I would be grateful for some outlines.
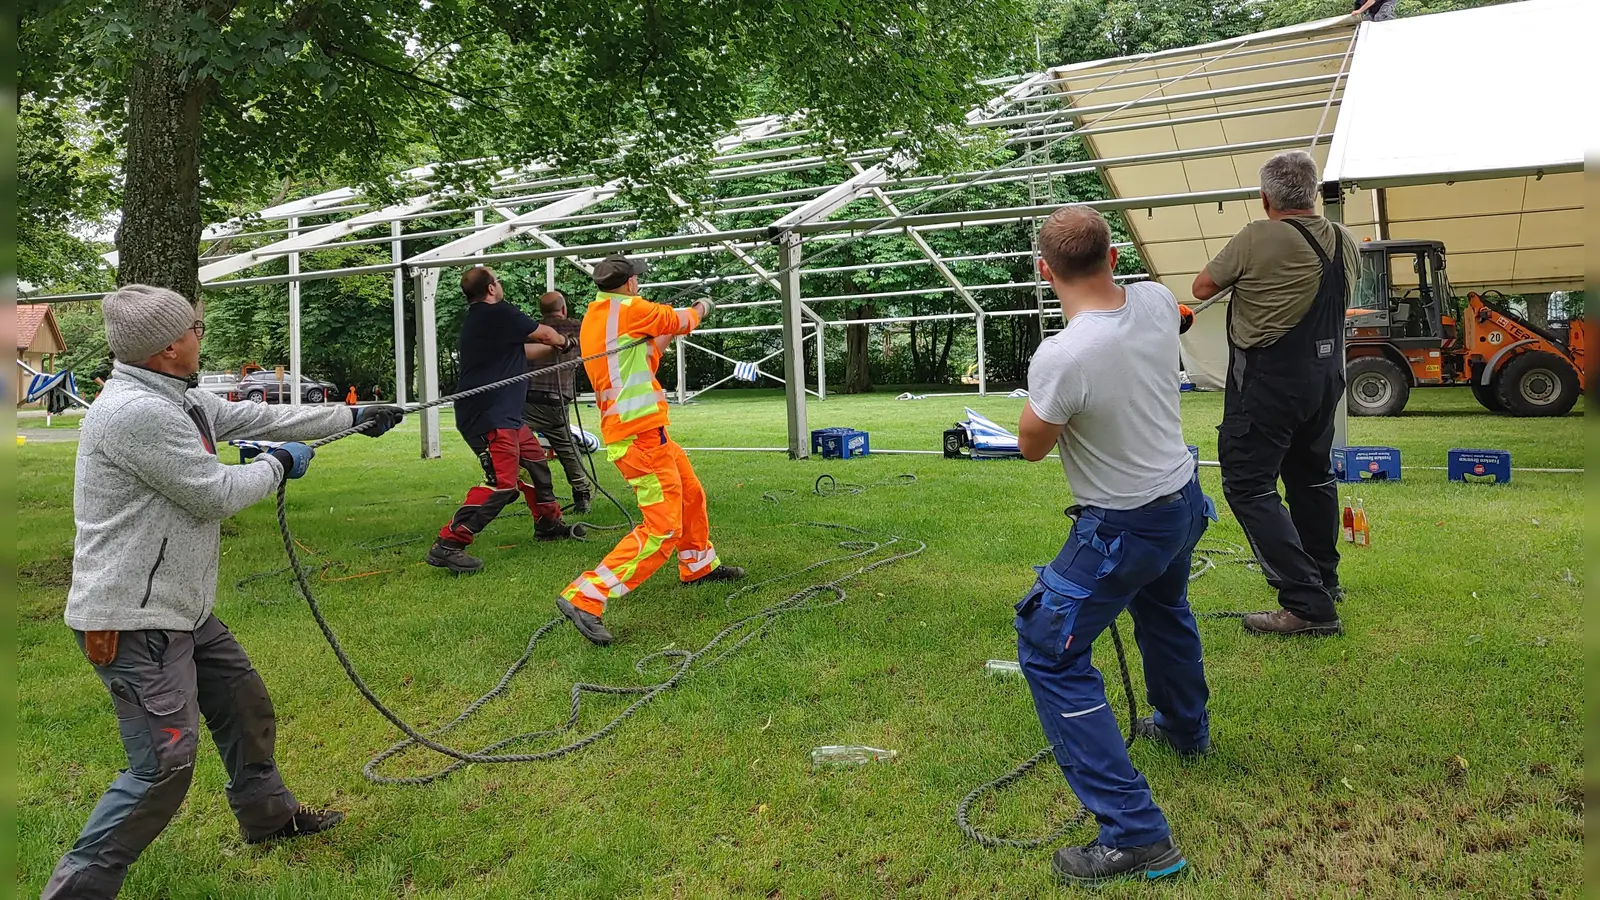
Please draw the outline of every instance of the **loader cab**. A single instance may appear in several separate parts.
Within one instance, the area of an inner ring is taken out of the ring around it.
[[[1360,274],[1346,314],[1346,339],[1351,343],[1384,342],[1405,349],[1450,347],[1456,336],[1451,310],[1453,299],[1445,273],[1445,246],[1439,241],[1391,240],[1362,242],[1360,256]]]

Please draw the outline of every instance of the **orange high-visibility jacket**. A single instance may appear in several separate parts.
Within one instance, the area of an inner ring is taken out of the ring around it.
[[[671,336],[688,334],[701,323],[697,307],[678,308],[648,301],[644,297],[600,291],[585,312],[580,333],[580,350],[585,357],[606,352],[637,338],[653,338],[643,344],[585,363],[586,371],[596,393],[603,442],[610,444],[668,424],[668,407],[665,394],[655,376],[664,349]]]

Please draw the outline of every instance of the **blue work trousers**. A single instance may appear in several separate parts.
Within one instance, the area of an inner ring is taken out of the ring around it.
[[[1181,751],[1209,739],[1206,688],[1197,624],[1186,600],[1192,553],[1216,508],[1193,480],[1175,497],[1128,511],[1085,507],[1055,561],[1038,569],[1038,579],[1016,606],[1020,666],[1032,693],[1040,722],[1069,785],[1100,825],[1100,843],[1113,847],[1138,847],[1166,838],[1171,831],[1143,776],[1132,765],[1100,672],[1091,660],[1092,643],[1125,608],[1130,611],[1143,664],[1148,699],[1158,724],[1172,736]]]

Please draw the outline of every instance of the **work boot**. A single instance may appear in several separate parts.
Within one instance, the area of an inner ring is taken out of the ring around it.
[[[427,554],[426,561],[429,565],[445,568],[456,574],[474,574],[484,566],[482,560],[465,553],[465,544],[438,537]]]
[[[535,525],[535,536],[538,541],[550,541],[565,538],[582,538],[587,532],[586,526],[582,523],[567,523],[563,520],[558,518],[540,518]]]
[[[559,612],[571,621],[579,632],[587,639],[596,645],[605,646],[613,642],[613,636],[603,624],[601,617],[580,609],[576,607],[564,598],[557,598],[556,605]]]
[[[573,495],[572,511],[576,514],[584,514],[590,512],[592,507],[592,494],[587,491],[582,491],[574,490]]]
[[[344,820],[345,815],[342,811],[307,807],[301,805],[287,824],[270,834],[253,838],[244,834],[244,839],[247,844],[257,844],[275,840],[285,839],[314,834],[330,829]]]
[[[1150,881],[1179,873],[1188,863],[1170,836],[1151,844],[1133,847],[1113,848],[1102,845],[1098,839],[1083,847],[1064,847],[1057,850],[1052,858],[1052,868],[1060,880],[1069,884],[1092,886],[1123,878],[1139,878]]]
[[[686,585],[696,585],[709,582],[728,582],[742,580],[747,572],[741,567],[723,564],[704,575],[691,581],[683,581],[679,583]]]
[[[1268,635],[1294,635],[1333,636],[1342,634],[1342,625],[1339,619],[1322,622],[1307,621],[1287,610],[1280,608],[1275,610],[1248,614],[1242,618],[1243,627],[1248,633]]]
[[[1203,738],[1199,744],[1182,750],[1169,731],[1157,724],[1152,715],[1135,720],[1133,730],[1136,736],[1170,748],[1180,757],[1189,758],[1204,756],[1212,752],[1209,736]]]

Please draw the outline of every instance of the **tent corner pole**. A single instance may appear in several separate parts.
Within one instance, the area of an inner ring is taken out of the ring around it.
[[[800,234],[787,230],[775,237],[779,253],[780,290],[782,297],[782,336],[783,340],[788,441],[788,452],[791,459],[803,459],[809,457],[809,444],[807,439],[806,398],[804,383],[804,355],[801,305],[800,265],[802,253],[802,240]]]
[[[436,298],[440,275],[440,269],[431,268],[420,271],[416,276],[415,293],[416,315],[418,399],[424,402],[437,400],[439,396],[436,307]],[[424,459],[441,458],[440,417],[438,407],[422,410],[420,456]]]

